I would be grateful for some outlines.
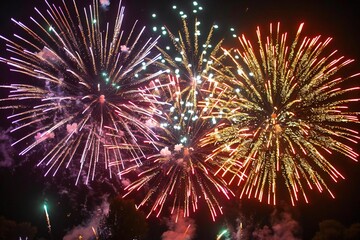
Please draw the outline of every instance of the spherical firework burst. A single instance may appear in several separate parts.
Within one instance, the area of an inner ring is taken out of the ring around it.
[[[163,28],[172,43],[164,48],[159,48],[163,57],[159,64],[169,75],[169,81],[160,81],[152,83],[152,87],[161,98],[161,102],[165,103],[161,109],[163,113],[162,118],[154,119],[161,124],[153,127],[159,139],[156,143],[159,149],[156,153],[149,155],[148,159],[140,169],[136,180],[124,189],[128,191],[125,196],[140,189],[146,193],[138,206],[151,205],[149,215],[154,212],[158,217],[165,207],[171,206],[171,212],[182,212],[186,216],[197,210],[199,202],[205,201],[213,219],[221,212],[220,198],[224,196],[228,198],[232,193],[228,188],[225,181],[213,175],[218,163],[207,157],[212,151],[210,144],[205,148],[200,140],[214,124],[209,120],[204,120],[202,116],[203,112],[197,105],[198,101],[203,98],[200,91],[207,78],[211,78],[210,66],[212,65],[210,56],[214,56],[220,47],[221,41],[212,46],[211,38],[214,29],[214,25],[204,40],[201,39],[200,22],[196,18],[193,32],[189,27],[186,20],[188,16],[182,12],[182,28],[176,36],[167,28]]]
[[[20,73],[27,77],[27,81],[1,86],[10,90],[9,97],[0,100],[10,105],[1,108],[10,108],[17,111],[8,117],[16,127],[13,131],[22,131],[29,130],[27,134],[13,144],[25,142],[30,144],[20,153],[25,155],[35,147],[50,145],[50,149],[37,165],[44,164],[49,168],[46,174],[51,172],[55,174],[62,166],[74,163],[79,170],[76,184],[82,172],[86,172],[86,182],[95,178],[96,168],[108,168],[109,162],[115,163],[116,171],[126,168],[128,164],[138,164],[143,154],[140,147],[145,139],[152,142],[154,134],[144,122],[154,114],[153,106],[156,99],[142,88],[157,74],[145,74],[146,67],[155,61],[158,56],[150,57],[150,52],[158,40],[144,39],[144,28],[137,29],[136,22],[128,30],[128,35],[124,29],[124,7],[119,4],[115,19],[112,19],[109,23],[101,22],[101,12],[98,1],[94,0],[88,8],[79,9],[75,1],[68,6],[64,1],[62,6],[57,7],[46,2],[48,9],[44,14],[35,7],[39,20],[31,17],[33,25],[29,27],[20,21],[11,20],[23,30],[22,35],[14,33],[14,40],[1,36],[7,43],[7,49],[11,56],[0,60],[10,66],[12,71]],[[116,145],[118,148],[106,149],[106,145]]]
[[[358,113],[348,110],[349,103],[360,100],[351,97],[351,93],[358,90],[358,87],[344,87],[344,83],[358,74],[347,77],[341,77],[336,75],[340,69],[352,62],[341,57],[335,57],[336,51],[326,55],[326,47],[331,39],[322,40],[319,36],[312,38],[307,37],[300,39],[303,23],[299,28],[294,41],[288,46],[286,33],[280,34],[279,23],[275,29],[270,24],[270,34],[264,43],[258,27],[257,34],[260,48],[255,48],[244,36],[238,37],[242,48],[233,52],[224,50],[231,60],[230,64],[225,63],[219,73],[217,87],[213,89],[214,97],[204,102],[213,116],[228,122],[219,127],[205,138],[207,142],[216,142],[218,145],[215,152],[229,152],[230,158],[219,171],[232,174],[231,181],[238,177],[241,188],[241,196],[255,197],[262,201],[266,196],[268,203],[276,203],[276,188],[283,179],[293,203],[298,200],[298,193],[302,194],[307,203],[306,190],[316,188],[321,192],[325,189],[332,195],[326,182],[326,177],[330,176],[334,181],[343,177],[331,162],[330,155],[336,152],[355,160],[359,155],[349,146],[359,140],[358,132],[354,131],[352,124],[359,122],[357,117]]]
[[[218,213],[222,213],[222,209],[219,201],[221,195],[227,198],[233,194],[228,188],[226,182],[222,179],[214,175],[217,163],[216,161],[208,160],[208,156],[212,151],[212,147],[203,147],[202,138],[212,126],[210,122],[202,118],[203,110],[195,106],[194,102],[184,100],[188,98],[189,92],[183,90],[180,86],[179,79],[175,77],[170,77],[172,83],[168,84],[163,84],[158,88],[162,96],[166,96],[169,100],[163,109],[164,113],[159,125],[155,130],[158,134],[159,141],[157,144],[159,151],[149,156],[147,161],[140,168],[140,172],[135,181],[125,188],[128,192],[125,196],[140,189],[146,193],[139,207],[145,205],[151,205],[151,209],[149,215],[153,212],[159,216],[164,207],[171,206],[171,213],[184,211],[184,216],[189,216],[190,211],[195,212],[198,208],[198,202],[205,201],[214,220]]]

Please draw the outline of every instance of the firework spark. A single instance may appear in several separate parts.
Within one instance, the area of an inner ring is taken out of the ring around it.
[[[328,177],[336,181],[343,177],[330,161],[331,154],[338,153],[357,161],[358,154],[351,148],[351,144],[356,144],[360,136],[353,128],[353,123],[359,123],[357,112],[349,111],[349,104],[360,100],[351,97],[351,93],[358,91],[360,87],[347,87],[346,83],[358,74],[346,77],[336,76],[339,70],[353,61],[336,56],[336,50],[327,55],[326,48],[331,39],[321,40],[320,36],[300,39],[303,23],[299,28],[293,42],[288,46],[286,33],[280,34],[280,23],[275,28],[270,24],[270,33],[264,42],[258,27],[257,32],[259,46],[258,51],[243,34],[239,39],[241,46],[240,50],[223,52],[230,58],[230,63],[223,62],[223,67],[217,69],[218,84],[213,89],[214,97],[204,102],[212,116],[227,122],[205,137],[204,141],[218,144],[213,155],[225,151],[231,156],[218,172],[233,174],[230,181],[238,177],[241,190],[240,197],[245,196],[257,198],[261,201],[267,196],[267,203],[276,203],[276,188],[283,178],[293,205],[301,193],[307,203],[306,190],[316,188],[321,192],[325,189],[333,196],[326,181]]]
[[[129,30],[129,34],[124,33],[124,7],[119,3],[116,14],[116,18],[107,23],[102,22],[98,0],[81,12],[75,1],[69,5],[55,6],[46,2],[48,9],[45,14],[35,8],[40,20],[31,17],[32,27],[13,19],[11,20],[23,30],[23,36],[14,33],[14,40],[1,36],[6,42],[7,49],[11,57],[0,60],[10,66],[11,70],[27,77],[27,81],[0,86],[10,90],[9,97],[0,100],[7,104],[1,108],[10,108],[17,112],[8,117],[16,127],[13,131],[29,130],[27,134],[13,144],[18,144],[24,142],[28,145],[20,154],[26,154],[36,147],[51,147],[37,165],[46,165],[48,169],[46,175],[52,172],[54,176],[62,166],[68,167],[72,162],[79,169],[76,184],[84,172],[87,181],[95,179],[96,168],[109,169],[110,177],[113,171],[119,172],[129,164],[140,164],[140,159],[144,156],[140,147],[144,140],[152,142],[156,136],[144,122],[154,115],[154,104],[157,100],[143,88],[159,73],[146,74],[146,68],[160,56],[151,56],[150,52],[157,43],[157,39],[144,39],[144,28],[137,28],[137,20]],[[115,163],[115,171],[108,167],[109,162]],[[111,150],[107,149],[106,145],[117,145]]]

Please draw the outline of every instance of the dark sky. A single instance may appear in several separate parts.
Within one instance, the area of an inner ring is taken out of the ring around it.
[[[235,27],[237,33],[243,33],[250,37],[255,37],[256,26],[261,26],[263,33],[267,31],[270,22],[281,22],[283,30],[294,35],[300,23],[306,23],[302,34],[311,36],[320,35],[333,38],[333,42],[328,47],[332,49],[338,49],[341,54],[348,58],[354,58],[355,62],[348,68],[350,73],[360,72],[360,9],[354,5],[356,1],[328,0],[319,0],[315,1],[305,0],[300,1],[240,0],[232,1],[228,0],[216,1],[199,1],[204,7],[204,19],[206,23],[216,22],[223,28]],[[310,204],[300,204],[290,209],[303,229],[303,238],[308,239],[314,235],[319,222],[325,219],[336,219],[347,226],[352,223],[360,221],[360,194],[359,190],[360,178],[360,164],[344,158],[338,157],[336,165],[346,178],[338,183],[331,186],[336,198],[332,199],[328,194],[315,192],[310,194]],[[41,174],[36,178],[30,179],[33,165],[30,163],[15,171],[9,168],[0,168],[0,195],[2,199],[0,205],[0,214],[17,221],[32,221],[33,225],[37,225],[40,231],[46,232],[46,224],[41,211],[38,207],[44,199],[53,197],[42,188],[50,188],[41,184],[42,178]],[[177,1],[123,0],[126,10],[125,17],[132,20],[139,19],[144,26],[150,21],[150,16],[154,11],[170,25],[174,19],[171,12],[172,3],[185,6],[189,6],[192,1],[181,0]],[[11,16],[24,22],[29,21],[28,16],[34,14],[33,6],[43,6],[43,0],[17,0],[2,4],[0,11],[0,35],[8,36],[18,28],[10,21]],[[258,203],[254,200],[241,202],[241,209],[249,215],[251,214],[269,216],[274,208]],[[210,224],[216,231],[227,220],[226,216],[214,224],[206,220],[198,223],[198,239],[206,239],[211,231],[206,231],[206,224]],[[11,76],[3,63],[0,67],[0,83]],[[0,55],[4,55],[4,42],[0,40]],[[8,122],[2,117],[2,126],[7,126]],[[46,181],[56,185],[56,181],[46,179]],[[59,219],[67,214],[58,214]],[[59,0],[49,0],[58,4]],[[53,202],[61,201],[53,198]],[[25,205],[21,203],[28,201]]]

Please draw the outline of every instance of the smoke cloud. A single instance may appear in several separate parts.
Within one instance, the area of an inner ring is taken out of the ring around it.
[[[283,209],[276,209],[270,214],[269,224],[261,227],[255,227],[258,225],[252,217],[245,217],[240,215],[237,220],[238,226],[237,224],[236,232],[234,231],[232,235],[233,239],[238,240],[252,239],[257,240],[300,240],[301,230],[301,226],[297,221],[293,219],[292,214],[285,208]]]
[[[107,9],[108,8],[110,4],[110,0],[100,0],[100,4],[102,8]]]
[[[299,240],[302,239],[297,236],[301,233],[301,228],[298,222],[293,219],[291,214],[285,211],[279,212],[278,210],[274,210],[274,211],[271,215],[271,226],[264,226],[263,228],[254,230],[253,235],[254,239],[269,240]]]
[[[45,47],[39,52],[35,53],[37,56],[43,60],[53,63],[58,63],[60,59],[53,51],[46,47]]]
[[[84,223],[78,226],[77,226],[71,230],[64,236],[63,240],[70,240],[79,239],[79,235],[80,236],[84,239],[95,239],[97,235],[96,230],[100,224],[100,223],[103,218],[104,217],[108,215],[109,211],[109,204],[105,196],[104,199],[101,205],[97,207],[97,208],[93,213],[91,218]]]
[[[183,212],[182,212],[177,215],[176,214],[172,215],[170,220],[167,223],[169,230],[163,233],[162,236],[162,240],[192,240],[195,234],[196,228],[194,219],[183,217]]]
[[[13,149],[11,146],[12,139],[9,134],[11,129],[10,128],[5,130],[0,129],[0,167],[11,167],[13,166],[15,161],[14,160],[12,156],[13,154]]]
[[[124,179],[121,179],[121,183],[123,187],[126,187],[130,185],[131,183],[130,179],[126,178],[122,178]]]

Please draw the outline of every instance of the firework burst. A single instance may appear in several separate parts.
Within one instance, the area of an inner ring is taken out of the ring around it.
[[[163,27],[170,44],[163,49],[159,48],[162,58],[158,65],[168,74],[166,80],[154,81],[151,88],[158,93],[164,105],[159,109],[163,113],[162,117],[155,121],[160,124],[154,127],[158,135],[159,140],[156,144],[160,150],[150,156],[141,168],[135,181],[125,188],[128,192],[125,196],[140,189],[147,191],[139,206],[151,205],[149,215],[154,212],[158,217],[166,206],[171,206],[171,213],[181,214],[188,217],[191,212],[195,212],[198,208],[198,203],[204,201],[207,205],[213,219],[221,212],[220,197],[228,198],[233,194],[228,188],[226,182],[222,179],[213,175],[217,164],[213,159],[207,158],[211,151],[211,146],[207,145],[204,149],[201,139],[214,124],[209,120],[204,120],[202,116],[203,110],[197,106],[199,99],[203,99],[201,88],[211,81],[204,81],[212,78],[211,68],[212,64],[211,57],[214,57],[220,48],[221,41],[212,46],[212,36],[215,26],[213,26],[203,40],[200,29],[200,21],[196,18],[193,30],[187,24],[188,17],[185,13],[181,13],[182,27],[176,36],[168,28]],[[197,10],[199,8],[196,2]]]
[[[175,77],[169,76],[171,82],[168,84],[162,84],[159,88],[162,96],[167,96],[168,102],[164,107],[164,113],[157,130],[159,141],[157,145],[160,150],[152,155],[149,155],[148,159],[140,169],[141,170],[135,181],[125,188],[128,192],[125,196],[140,189],[147,191],[139,206],[152,204],[149,215],[153,212],[159,216],[165,206],[171,206],[171,213],[177,212],[178,213],[183,212],[184,216],[188,217],[191,212],[195,212],[198,208],[198,202],[205,201],[214,220],[217,215],[223,212],[219,200],[221,195],[228,198],[233,194],[224,180],[214,175],[216,167],[216,161],[212,160],[206,160],[212,150],[210,146],[204,147],[201,140],[213,124],[202,118],[203,111],[197,107],[192,101],[185,101],[188,97],[188,92],[181,89],[179,79]]]
[[[87,182],[95,177],[96,168],[109,169],[110,177],[114,171],[119,172],[128,165],[139,164],[143,154],[140,147],[144,141],[153,142],[154,134],[144,122],[154,115],[154,104],[157,100],[143,88],[157,74],[146,74],[145,69],[159,57],[149,55],[158,39],[144,39],[144,28],[137,28],[137,21],[128,30],[128,34],[122,29],[127,29],[124,23],[124,9],[120,2],[114,19],[107,23],[101,21],[101,12],[98,1],[94,1],[88,8],[79,9],[75,1],[68,6],[64,1],[62,6],[55,6],[46,2],[48,9],[45,14],[35,8],[39,19],[31,17],[32,27],[18,21],[11,19],[23,31],[23,35],[14,34],[14,40],[1,36],[6,42],[7,49],[11,57],[0,60],[10,66],[11,70],[27,77],[27,81],[1,86],[10,90],[9,97],[0,100],[8,105],[1,108],[11,108],[16,112],[8,117],[16,127],[12,130],[22,132],[27,129],[28,133],[13,144],[25,143],[29,145],[20,154],[26,154],[36,147],[51,146],[44,156],[37,165],[46,165],[48,169],[46,175],[50,173],[54,175],[63,166],[68,167],[72,162],[79,171],[76,182],[84,172]],[[116,145],[118,148],[107,149],[106,145]],[[115,169],[108,167],[110,161]]]
[[[356,144],[359,138],[358,132],[353,129],[353,124],[359,122],[357,117],[358,113],[348,110],[350,103],[360,100],[351,97],[352,93],[359,90],[359,87],[346,87],[345,83],[359,74],[346,77],[337,76],[339,70],[353,61],[336,56],[336,50],[327,55],[326,48],[331,39],[321,40],[320,36],[299,38],[304,24],[301,24],[291,45],[287,44],[287,33],[280,34],[280,23],[275,27],[270,24],[270,33],[264,42],[258,27],[257,32],[259,48],[254,48],[243,34],[239,39],[241,47],[239,51],[224,51],[231,63],[223,63],[223,67],[216,70],[218,84],[213,89],[214,97],[204,102],[212,116],[225,122],[203,140],[218,144],[213,153],[227,152],[231,158],[218,170],[224,174],[230,174],[232,181],[238,178],[242,196],[254,197],[261,201],[266,197],[268,203],[276,203],[276,188],[283,179],[293,204],[299,199],[299,192],[308,201],[305,190],[316,188],[321,192],[325,189],[334,197],[329,188],[326,180],[328,176],[335,181],[343,177],[330,161],[332,154],[339,153],[356,161],[358,154],[351,148],[351,144]]]

